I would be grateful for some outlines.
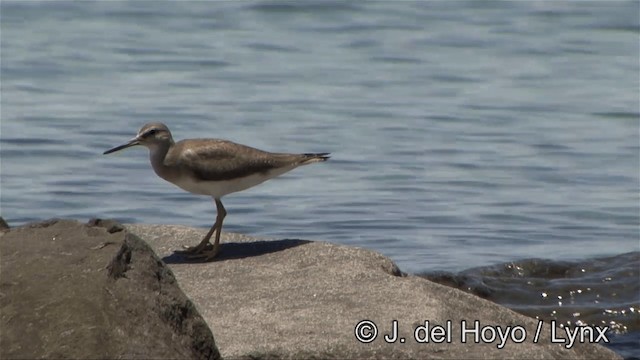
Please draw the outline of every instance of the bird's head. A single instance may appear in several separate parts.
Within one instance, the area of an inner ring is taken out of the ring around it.
[[[117,146],[104,152],[103,154],[108,154],[130,147],[138,145],[143,145],[150,149],[152,149],[164,145],[170,145],[173,141],[172,136],[167,126],[162,123],[155,122],[151,123],[147,123],[139,130],[137,135],[127,143]]]

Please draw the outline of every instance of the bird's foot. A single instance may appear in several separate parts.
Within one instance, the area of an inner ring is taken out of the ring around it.
[[[198,255],[204,252],[207,248],[208,247],[212,247],[210,244],[206,243],[202,244],[200,244],[196,246],[184,246],[184,250],[176,250],[175,253],[183,255]]]
[[[185,255],[190,259],[196,259],[201,260],[205,262],[211,261],[216,257],[219,252],[219,247],[211,247],[213,248],[208,248],[201,251],[197,253],[187,254]]]

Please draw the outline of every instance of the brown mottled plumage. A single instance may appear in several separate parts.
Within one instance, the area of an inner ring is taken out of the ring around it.
[[[143,145],[149,148],[152,167],[157,175],[183,189],[192,193],[213,196],[218,212],[216,221],[200,244],[180,252],[195,257],[203,257],[207,260],[213,259],[219,251],[219,241],[222,225],[226,212],[220,200],[222,196],[247,189],[303,165],[329,160],[329,153],[313,153],[301,154],[271,153],[225,140],[215,139],[187,139],[175,143],[167,126],[161,123],[148,123],[141,128],[136,137],[124,144],[105,151],[104,155],[136,145]],[[214,230],[216,236],[212,249],[206,249]]]

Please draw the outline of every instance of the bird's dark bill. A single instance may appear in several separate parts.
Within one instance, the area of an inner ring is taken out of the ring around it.
[[[104,152],[103,155],[109,154],[126,148],[134,146],[139,145],[139,141],[136,139],[132,139],[132,140],[125,144],[117,146]]]

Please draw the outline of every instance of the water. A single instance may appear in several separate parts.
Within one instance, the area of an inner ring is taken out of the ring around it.
[[[422,274],[422,276],[437,282],[464,290],[506,306],[522,314],[548,322],[555,321],[563,327],[586,326],[608,327],[607,336],[610,341],[609,346],[628,359],[637,359],[639,354],[640,334],[640,281],[640,252],[637,251],[610,257],[602,257],[574,262],[529,259],[490,266],[469,269],[459,273],[435,272]]]
[[[184,193],[154,176],[145,149],[130,149],[118,154],[102,156],[104,150],[130,139],[145,121],[162,121],[169,125],[176,138],[220,137],[272,151],[334,153],[331,162],[302,168],[250,190],[226,197],[226,230],[264,237],[317,239],[372,249],[391,257],[405,272],[454,272],[535,258],[556,263],[571,261],[581,263],[640,250],[639,36],[639,2],[344,2],[340,1],[272,2],[114,2],[1,2],[1,36],[0,211],[12,226],[53,217],[87,219],[93,216],[131,222],[211,226],[216,210],[211,200]],[[622,304],[638,304],[638,292],[614,299]],[[616,278],[627,285],[638,283],[638,275]],[[617,281],[601,291],[614,293],[620,285]],[[577,289],[585,278],[571,279]]]

